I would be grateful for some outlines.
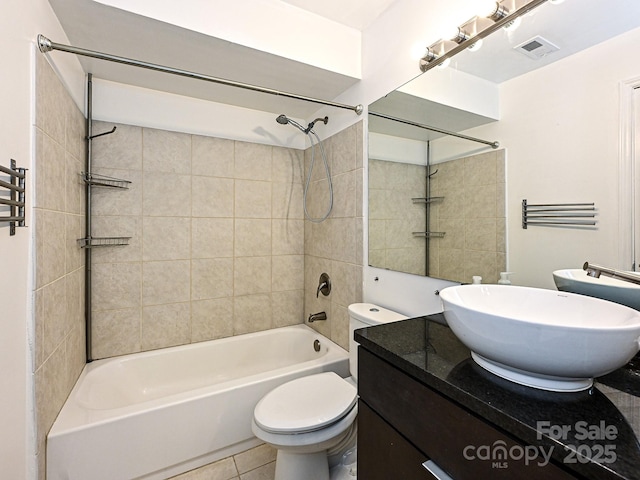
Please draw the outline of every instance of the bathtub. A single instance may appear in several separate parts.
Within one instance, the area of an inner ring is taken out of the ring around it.
[[[47,437],[47,480],[85,480],[164,479],[248,449],[261,443],[252,434],[251,421],[255,405],[266,392],[287,381],[306,375],[332,370],[345,378],[349,375],[348,352],[304,324],[267,331],[96,361],[86,365]],[[320,350],[315,352],[314,340],[320,341]]]

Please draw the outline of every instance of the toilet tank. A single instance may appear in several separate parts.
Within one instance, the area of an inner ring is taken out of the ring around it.
[[[408,317],[398,313],[370,303],[357,303],[349,305],[348,309],[349,313],[349,338],[350,372],[353,378],[357,380],[357,344],[353,338],[354,332],[357,329],[407,319]]]

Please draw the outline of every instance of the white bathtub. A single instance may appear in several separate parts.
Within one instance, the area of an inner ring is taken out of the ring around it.
[[[240,452],[261,443],[251,433],[251,420],[255,405],[263,395],[278,385],[295,378],[325,371],[334,371],[345,378],[349,375],[348,355],[345,350],[305,325],[299,325],[256,333],[97,361],[87,364],[47,437],[47,480],[89,480],[163,479]],[[313,350],[316,338],[321,344],[320,352]]]

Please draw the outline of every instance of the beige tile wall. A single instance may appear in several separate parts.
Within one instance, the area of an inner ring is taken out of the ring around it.
[[[303,152],[298,150],[118,124],[116,132],[93,141],[94,172],[132,181],[129,190],[93,189],[93,236],[131,236],[130,246],[93,249],[93,353],[99,358],[207,340],[303,322],[304,224],[302,209],[302,180]],[[110,130],[112,124],[94,122],[94,133]]]
[[[426,275],[426,241],[424,237],[413,237],[412,232],[426,232],[426,204],[414,204],[411,198],[424,198],[426,190],[426,166],[369,159],[369,264],[376,267],[422,275]]]
[[[36,81],[35,168],[27,173],[34,180],[35,198],[33,227],[35,236],[35,363],[34,367],[36,406],[37,447],[39,478],[45,477],[45,438],[82,369],[85,361],[84,306],[84,253],[78,246],[77,239],[84,236],[84,187],[80,174],[83,170],[85,150],[85,119],[46,60],[45,55],[36,55]]]
[[[348,350],[348,304],[362,301],[362,263],[363,213],[362,209],[363,187],[363,124],[360,122],[322,141],[329,161],[334,191],[334,206],[330,217],[322,223],[316,223],[306,220],[304,224],[305,234],[304,252],[305,318],[310,314],[325,311],[329,319],[310,324],[313,328]],[[328,199],[328,188],[319,148],[316,147],[315,163],[308,198],[308,210],[313,218],[321,217],[326,210]],[[331,277],[332,290],[329,296],[315,297],[319,278],[324,271]],[[311,156],[311,148],[305,150],[305,166],[309,167]]]
[[[445,237],[432,240],[430,244],[430,275],[460,282],[470,283],[474,275],[482,276],[484,283],[496,283],[499,278],[499,273],[506,269],[505,166],[505,157],[504,150],[498,150],[438,164],[431,169],[439,172],[431,177],[431,186],[432,196],[445,196],[441,202],[433,204],[431,212],[431,230],[446,232]]]

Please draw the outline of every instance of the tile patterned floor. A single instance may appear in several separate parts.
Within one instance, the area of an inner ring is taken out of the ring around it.
[[[262,445],[238,454],[171,478],[171,480],[274,480],[275,466],[276,450],[269,445],[263,444]]]

